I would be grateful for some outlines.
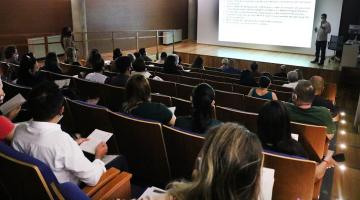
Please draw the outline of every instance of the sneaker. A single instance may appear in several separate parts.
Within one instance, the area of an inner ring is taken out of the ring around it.
[[[324,64],[324,62],[320,62],[319,64],[318,62],[318,66],[323,66]]]
[[[319,62],[318,61],[318,60],[316,59],[310,62],[314,64]]]

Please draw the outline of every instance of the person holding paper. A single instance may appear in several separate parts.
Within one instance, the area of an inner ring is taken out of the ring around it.
[[[323,66],[324,65],[325,57],[328,35],[331,31],[331,26],[329,22],[327,20],[327,13],[326,15],[325,13],[321,15],[321,22],[319,28],[315,27],[315,32],[317,32],[316,47],[315,60],[311,61],[311,63],[318,63],[319,66]],[[321,55],[320,62],[319,61],[319,57],[321,51]]]
[[[5,116],[11,120],[13,120],[19,113],[21,109],[21,104],[20,104],[16,106],[12,108],[12,109],[5,113],[1,112],[1,109],[0,110],[0,114]],[[3,104],[3,101],[5,97],[5,92],[3,90],[3,86],[1,78],[0,79],[0,104]],[[1,105],[0,107],[1,108]]]
[[[81,181],[88,185],[92,186],[96,185],[102,175],[106,170],[105,165],[101,160],[107,153],[107,144],[101,143],[96,147],[95,154],[95,159],[92,163],[87,159],[79,146],[85,139],[81,139],[76,141],[71,138],[70,135],[62,131],[61,126],[57,123],[61,120],[64,110],[64,98],[57,86],[51,82],[44,82],[36,87],[30,92],[28,100],[29,110],[34,119],[25,123],[19,124],[16,128],[12,145],[14,149],[27,154],[36,158],[47,164],[52,170],[60,183],[67,182],[72,182],[77,184]]]

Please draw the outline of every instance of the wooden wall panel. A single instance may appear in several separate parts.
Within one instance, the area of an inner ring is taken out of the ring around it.
[[[104,1],[96,0],[86,0],[86,10],[87,26],[88,32],[110,31],[129,30],[152,29],[183,29],[183,38],[187,38],[188,20],[188,0],[151,0],[153,1],[145,0],[108,0]],[[139,46],[152,46],[156,45],[156,39],[143,39],[139,42]],[[124,49],[134,49],[134,44],[136,47],[136,42],[132,41],[133,42],[124,42],[123,46],[116,46]],[[102,51],[109,51],[112,47],[105,43],[96,47],[89,45],[90,48],[94,47],[98,48]],[[98,37],[94,36],[91,38],[95,39]],[[132,36],[136,36],[134,32]]]
[[[0,0],[0,47],[9,44],[24,44],[27,40],[27,36],[17,36],[14,34],[31,34],[32,36],[43,35],[42,33],[54,33],[59,34],[63,26],[72,26],[71,4],[71,0]],[[24,51],[26,50],[26,46],[24,47],[18,47]]]

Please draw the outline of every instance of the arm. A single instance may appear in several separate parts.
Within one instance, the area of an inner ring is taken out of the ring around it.
[[[273,91],[272,93],[272,100],[275,100],[273,101],[278,100],[277,96]]]
[[[172,115],[172,117],[168,124],[168,125],[173,126],[175,125],[176,119],[175,115]]]

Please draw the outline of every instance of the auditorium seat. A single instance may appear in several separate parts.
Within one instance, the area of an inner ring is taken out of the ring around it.
[[[335,103],[336,102],[337,90],[337,85],[334,83],[326,83],[324,92],[323,93],[323,97],[326,99],[331,101]]]
[[[176,106],[175,115],[176,116],[186,116],[191,115],[192,111],[192,105],[190,101],[173,97],[172,98],[172,104],[175,108]]]
[[[71,86],[72,84],[75,89],[75,92],[80,98],[85,100],[92,99],[98,97],[100,97],[101,92],[100,83],[98,83],[94,82],[79,78],[72,78],[71,81]]]
[[[286,80],[280,80],[274,79],[273,81],[272,79],[272,84],[279,85],[287,84],[290,83]]]
[[[151,96],[151,100],[152,102],[156,102],[161,103],[168,107],[172,107],[172,104],[171,97],[166,95],[152,93]]]
[[[188,77],[201,79],[202,78],[202,74],[197,72],[189,72],[183,71],[182,74],[182,76],[184,76]]]
[[[22,86],[12,83],[6,81],[2,81],[3,85],[3,89],[5,93],[6,94],[4,98],[4,102],[5,102],[15,96],[20,93],[25,99],[29,96],[28,95],[32,88],[24,86]]]
[[[63,73],[67,75],[74,76],[76,75],[80,77],[85,77],[85,75],[92,72],[92,70],[93,69],[80,66],[67,64],[63,63],[59,63],[61,69]]]
[[[112,133],[114,134],[107,143],[108,144],[109,152],[107,153],[112,154],[116,155],[120,153],[119,148],[117,143],[117,139],[118,135],[115,134],[109,117],[108,109],[104,107],[95,105],[88,104],[84,102],[79,101],[75,101],[67,99],[67,104],[65,104],[69,106],[70,113],[65,113],[65,115],[70,115],[73,120],[73,126],[74,133],[80,133],[83,138],[86,138],[96,129]]]
[[[242,110],[243,106],[243,99],[244,95],[236,93],[217,90],[216,89],[215,98],[215,105],[225,107],[232,108],[240,110]]]
[[[235,79],[239,79],[240,75],[238,74],[231,74],[222,72],[222,70],[217,68],[206,68],[208,67],[204,68],[207,70],[203,70],[202,73],[205,74],[216,76],[220,76],[227,77]]]
[[[231,83],[223,82],[214,81],[210,80],[204,80],[205,83],[207,83],[213,87],[214,89],[219,90],[230,92],[234,91],[233,90],[233,87]]]
[[[243,99],[243,110],[247,112],[249,112],[258,113],[261,109],[263,105],[267,102],[269,102],[269,100],[262,99],[258,98],[252,97],[245,95]]]
[[[196,159],[201,149],[204,142],[204,137],[196,134],[184,131],[180,129],[167,126],[163,125],[162,130],[163,128],[164,139],[170,167],[171,175],[172,180],[184,178],[191,181],[192,170],[193,171]]]
[[[151,79],[149,79],[149,83],[151,88],[151,91],[154,93],[159,93],[164,95],[173,96],[177,96],[177,92],[176,85],[174,82],[164,81],[159,81]]]
[[[292,88],[284,87],[280,85],[271,84],[269,87],[270,90],[280,91],[287,92],[293,92],[293,89]]]
[[[126,92],[124,87],[112,86],[113,85],[103,84],[99,84],[100,93],[99,94],[100,99],[98,103],[98,104],[106,107],[111,110],[116,112],[121,110],[121,108],[123,104],[125,101],[125,94]]]
[[[203,79],[208,80],[216,81],[220,82],[231,83],[236,83],[240,80],[238,79],[222,76],[216,76],[207,74],[203,74]]]
[[[292,94],[291,92],[277,91],[272,91],[275,92],[278,98],[278,100],[280,100],[286,102],[291,102],[292,98]]]
[[[40,70],[39,72],[45,76],[48,80],[53,81],[58,80],[71,79],[75,77],[73,77],[68,75],[60,74],[44,70]]]
[[[236,122],[243,125],[247,128],[252,132],[256,133],[257,131],[257,122],[258,114],[254,113],[246,112],[230,108],[220,107],[222,106],[217,106],[216,109],[216,115],[218,120],[224,122]]]
[[[118,72],[107,71],[103,71],[103,75],[108,76],[106,77],[111,77],[115,76],[119,74]]]
[[[178,82],[178,75],[170,74],[163,73],[159,72],[156,72],[155,75],[161,78],[166,81],[173,82]]]
[[[198,78],[189,77],[185,76],[178,76],[178,83],[189,85],[190,85],[194,86],[199,84],[203,82],[202,79]]]
[[[2,169],[0,173],[1,188],[7,193],[0,195],[5,199],[52,199],[86,200],[91,199],[95,200],[100,199],[107,199],[124,198],[129,199],[131,196],[130,180],[132,175],[126,172],[121,172],[114,168],[109,169],[106,173],[103,174],[97,185],[92,187],[86,185],[82,190],[76,185],[69,182],[60,184],[51,170],[47,165],[40,161],[25,154],[16,151],[3,142],[0,142],[0,161]]]
[[[152,186],[164,187],[170,180],[170,171],[164,143],[161,125],[160,123],[148,120],[139,119],[128,115],[117,113],[109,112],[114,132],[117,136],[117,142],[121,154],[125,156],[128,162],[130,172],[134,174],[134,180],[137,184],[154,185]]]
[[[310,200],[313,196],[315,177],[316,162],[296,157],[292,157],[282,154],[271,152],[264,152],[264,167],[270,168],[275,170],[273,193],[272,194],[272,199],[280,200],[299,199],[304,199]]]
[[[233,91],[236,93],[245,94],[243,95],[248,95],[248,94],[252,88],[253,87],[236,84],[233,84]]]
[[[193,90],[195,86],[188,85],[184,84],[176,84],[177,94],[177,96],[175,97],[180,98],[186,100],[190,100],[190,96],[192,95],[192,90]]]

